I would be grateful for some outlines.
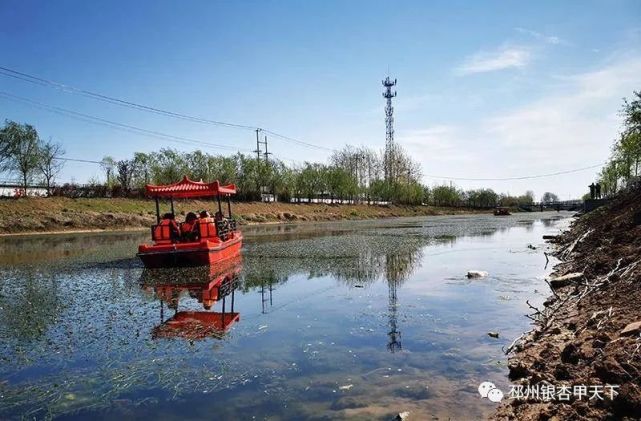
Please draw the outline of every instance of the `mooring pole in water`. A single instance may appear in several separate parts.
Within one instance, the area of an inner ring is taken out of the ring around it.
[[[231,202],[230,195],[227,195],[227,199],[228,215],[229,219],[233,218],[232,217],[231,206]]]
[[[155,196],[156,213],[157,223],[158,225],[160,222],[160,218],[159,201],[157,196]]]

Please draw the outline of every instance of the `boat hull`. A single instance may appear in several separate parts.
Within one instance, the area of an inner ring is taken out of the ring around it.
[[[210,266],[234,257],[238,255],[242,246],[242,235],[238,232],[234,237],[226,241],[222,242],[204,240],[200,242],[153,245],[140,245],[138,256],[142,261],[145,267],[150,268],[181,267]]]

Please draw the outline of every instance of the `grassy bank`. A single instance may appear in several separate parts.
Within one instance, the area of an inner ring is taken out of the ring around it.
[[[145,229],[155,222],[155,206],[153,201],[141,199],[75,199],[56,197],[54,198],[29,198],[0,200],[0,234],[95,230]],[[304,204],[251,202],[233,204],[233,214],[242,224],[265,223],[281,223],[305,221],[318,221],[370,219],[391,217],[435,215],[468,213],[472,210],[426,206],[395,206]],[[175,208],[177,214],[206,209],[212,211],[217,207],[214,201],[176,201]],[[161,212],[168,212],[169,206],[164,203]]]

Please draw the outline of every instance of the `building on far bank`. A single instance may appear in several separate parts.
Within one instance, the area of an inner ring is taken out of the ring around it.
[[[19,197],[24,196],[24,190],[21,186],[13,184],[0,184],[0,197]],[[47,197],[47,191],[45,187],[36,186],[32,186],[27,188],[26,194],[30,196]]]

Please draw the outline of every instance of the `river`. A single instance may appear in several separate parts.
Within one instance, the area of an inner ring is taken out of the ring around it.
[[[126,233],[0,238],[0,418],[110,419],[114,418],[199,419],[388,419],[405,410],[417,419],[466,419],[487,417],[497,405],[479,396],[477,388],[482,381],[491,381],[504,390],[508,388],[506,360],[501,349],[530,327],[526,300],[537,307],[550,293],[543,279],[555,261],[546,264],[542,234],[555,234],[568,225],[570,214],[545,212],[496,217],[488,215],[446,216],[315,224],[246,227],[243,259],[228,264],[229,284],[224,300],[212,301],[206,288],[194,287],[195,271],[145,271],[135,255],[137,244],[146,240],[147,233]],[[230,325],[225,333],[206,330],[184,332],[174,321],[186,311]],[[481,279],[467,279],[467,270],[486,270],[490,275]],[[490,331],[500,333],[498,338],[487,336]]]

